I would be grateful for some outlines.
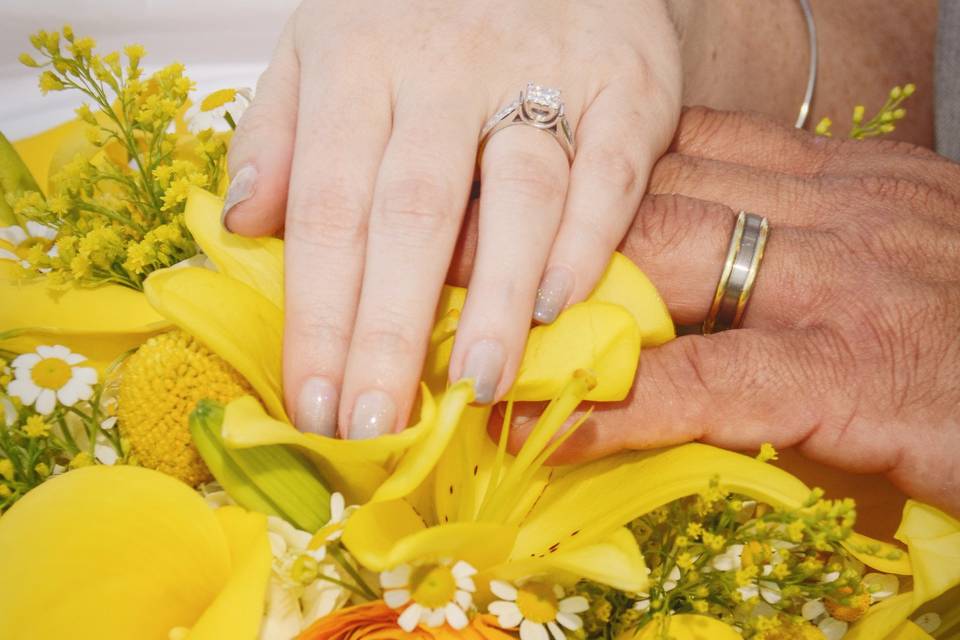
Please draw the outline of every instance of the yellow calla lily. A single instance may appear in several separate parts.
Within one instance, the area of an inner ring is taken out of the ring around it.
[[[74,119],[29,137],[14,142],[13,147],[42,190],[46,191],[49,184],[49,176],[60,167],[70,161],[78,153],[91,154],[97,150],[89,142],[84,134],[86,125],[78,119]]]
[[[117,285],[107,285],[95,288],[54,288],[41,277],[18,281],[12,264],[0,262],[0,314],[0,331],[19,330],[18,336],[3,341],[3,347],[16,352],[32,351],[40,344],[63,344],[87,357],[93,365],[102,370],[122,354],[138,346],[151,336],[170,328],[171,324],[154,309],[140,292]]]
[[[158,472],[130,466],[97,466],[71,471],[36,488],[0,519],[0,637],[11,640],[52,640],[66,637],[93,640],[168,640],[171,631],[180,629],[189,640],[251,639],[257,638],[271,559],[264,516],[228,506],[215,512],[189,487]]]

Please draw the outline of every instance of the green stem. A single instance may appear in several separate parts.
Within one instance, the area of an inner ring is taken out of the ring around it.
[[[377,595],[367,584],[363,579],[359,572],[347,559],[338,545],[332,545],[328,547],[328,551],[333,558],[356,583],[359,588],[363,590],[367,597],[373,600],[377,600]]]

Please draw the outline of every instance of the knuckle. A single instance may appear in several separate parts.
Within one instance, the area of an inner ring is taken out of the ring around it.
[[[346,327],[330,318],[319,309],[307,308],[298,313],[288,312],[288,342],[299,345],[298,352],[305,348],[309,354],[310,350],[306,345],[314,345],[314,349],[321,345],[335,345],[344,350],[350,341],[350,332]],[[321,347],[319,351],[330,353]]]
[[[648,190],[652,193],[659,193],[670,194],[685,191],[685,185],[691,184],[691,179],[695,179],[696,170],[695,163],[690,157],[672,153],[664,156],[656,163],[650,178]]]
[[[486,167],[487,180],[483,186],[495,195],[500,194],[513,198],[519,197],[540,203],[555,203],[564,197],[567,183],[565,170],[561,169],[555,158],[546,157],[542,154],[525,151],[516,151],[498,158]]]
[[[682,248],[687,234],[686,224],[679,222],[697,214],[691,213],[696,205],[695,201],[684,197],[668,195],[660,195],[646,197],[642,202],[634,224],[636,232],[628,235],[627,241],[633,254],[642,255],[652,255],[671,254]]]
[[[365,212],[366,208],[356,197],[349,194],[345,189],[323,185],[310,185],[299,189],[292,195],[286,223],[287,231],[296,241],[322,248],[341,248],[357,246],[364,241],[367,228]]]
[[[432,175],[412,175],[387,181],[382,188],[378,205],[375,209],[374,214],[385,230],[398,240],[407,240],[419,243],[432,240],[449,229],[455,223],[453,189],[444,180]]]
[[[636,158],[618,145],[584,150],[580,158],[591,174],[618,192],[627,195],[632,195],[637,192],[641,181],[639,174]]]
[[[371,354],[377,354],[375,360],[380,361],[384,360],[407,361],[414,356],[418,347],[415,340],[407,328],[398,323],[380,320],[376,327],[359,329],[353,340],[353,346],[357,347],[362,353]]]

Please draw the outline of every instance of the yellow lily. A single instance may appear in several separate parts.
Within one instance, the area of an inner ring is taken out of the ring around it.
[[[606,301],[592,299],[567,311],[555,324],[533,330],[512,394],[516,400],[556,399],[539,428],[540,439],[515,460],[487,440],[484,429],[490,410],[467,407],[473,394],[467,382],[445,389],[446,361],[436,353],[448,353],[463,297],[462,290],[447,288],[429,358],[435,375],[428,370],[422,396],[420,423],[400,433],[358,443],[298,433],[289,423],[283,409],[280,385],[282,310],[282,242],[272,239],[242,239],[225,232],[219,222],[220,200],[197,189],[189,199],[185,218],[192,233],[219,271],[186,268],[152,274],[145,284],[146,296],[163,315],[197,337],[245,377],[260,397],[239,399],[227,406],[222,437],[235,446],[254,446],[271,442],[297,445],[310,454],[329,481],[355,502],[373,501],[367,512],[392,521],[412,523],[412,504],[434,505],[432,525],[457,517],[458,540],[500,539],[490,557],[473,561],[484,568],[503,562],[517,529],[519,509],[507,509],[514,491],[543,486],[548,472],[542,469],[551,437],[581,400],[622,400],[631,387],[643,335],[636,318],[642,317],[656,342],[672,337],[672,322],[653,286],[617,288],[625,273],[635,280],[646,280],[624,257],[614,258],[601,290]],[[620,559],[607,581],[626,589],[645,585],[645,571],[636,543],[622,532],[608,531],[593,541],[600,553]],[[377,559],[377,552],[349,542],[363,553],[368,567],[382,567],[417,556],[420,544],[410,544],[408,553]],[[441,478],[447,495],[454,484],[473,493],[456,501],[457,515],[440,512],[450,506],[426,479]],[[551,558],[549,564],[591,571],[589,558],[579,553]],[[483,494],[461,470],[474,468],[493,488],[485,505]],[[454,458],[467,451],[484,456],[484,464],[437,464],[437,460]],[[438,534],[417,520],[427,539]],[[467,522],[468,518],[482,517],[486,522]],[[536,491],[529,491],[528,501],[536,498]],[[619,296],[623,304],[609,302]]]
[[[521,577],[538,573],[587,577],[626,590],[641,590],[647,574],[635,542],[622,525],[664,504],[700,491],[716,476],[722,487],[779,507],[798,508],[809,495],[809,488],[790,474],[741,455],[697,444],[644,453],[625,453],[580,467],[552,470],[543,467],[562,423],[581,401],[623,399],[632,384],[641,338],[655,343],[672,337],[669,319],[653,289],[636,285],[643,276],[623,258],[615,258],[600,288],[587,302],[569,309],[555,324],[533,330],[512,396],[514,400],[554,399],[518,457],[505,455],[505,439],[495,445],[485,435],[489,409],[471,407],[471,386],[462,382],[446,388],[446,364],[464,291],[445,289],[427,360],[419,423],[404,432],[358,443],[298,433],[284,415],[280,385],[282,310],[282,243],[274,239],[241,239],[226,233],[218,223],[220,200],[198,189],[191,195],[186,214],[188,227],[220,270],[178,269],[155,273],[146,282],[147,297],[166,318],[196,336],[245,376],[260,398],[241,397],[227,406],[222,435],[231,447],[290,444],[306,452],[334,487],[363,505],[348,521],[343,542],[367,568],[380,571],[411,561],[445,556],[463,559],[490,576]],[[909,574],[914,570],[930,584],[891,601],[907,604],[876,607],[853,628],[878,639],[895,631],[912,609],[960,581],[951,565],[935,559],[938,552],[952,558],[958,524],[931,508],[911,504],[900,534],[912,553],[894,559],[891,546],[854,535],[848,542],[851,552],[869,566],[887,573]]]
[[[16,263],[0,260],[0,321],[0,332],[18,330],[18,336],[3,341],[2,347],[15,352],[28,352],[43,344],[63,344],[87,356],[93,365],[102,371],[119,356],[138,346],[151,336],[170,328],[169,322],[156,312],[141,293],[118,285],[106,285],[95,288],[56,288],[42,278],[20,280]],[[14,143],[13,148],[38,184],[46,188],[49,175],[79,154],[90,154],[95,150],[83,135],[85,124],[75,119],[32,137]],[[0,224],[14,224],[12,218],[7,221],[0,218]]]
[[[271,560],[265,517],[230,506],[213,511],[191,488],[158,472],[130,466],[93,466],[69,472],[34,489],[0,519],[0,637],[10,640],[57,640],[68,637],[80,640],[168,640],[172,637],[187,640],[252,640],[258,636]]]

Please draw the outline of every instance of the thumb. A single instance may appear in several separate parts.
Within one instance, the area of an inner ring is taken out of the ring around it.
[[[249,236],[275,235],[283,228],[297,116],[299,65],[293,45],[291,23],[287,24],[270,64],[260,78],[253,101],[240,120],[230,145],[228,164],[231,180],[226,196],[222,217],[224,226],[230,231]]]
[[[786,448],[805,440],[821,420],[819,412],[828,410],[828,394],[818,387],[832,385],[828,376],[813,373],[805,364],[814,360],[809,342],[816,337],[798,332],[783,333],[757,329],[743,329],[702,336],[684,336],[659,347],[643,351],[632,391],[622,402],[594,404],[592,414],[552,457],[550,464],[565,464],[602,457],[624,449],[649,449],[698,440],[735,450],[756,449],[766,441],[778,448]],[[521,409],[511,425],[510,450],[518,450],[536,421],[524,420],[526,412]],[[491,419],[491,432],[497,434],[501,425]]]

